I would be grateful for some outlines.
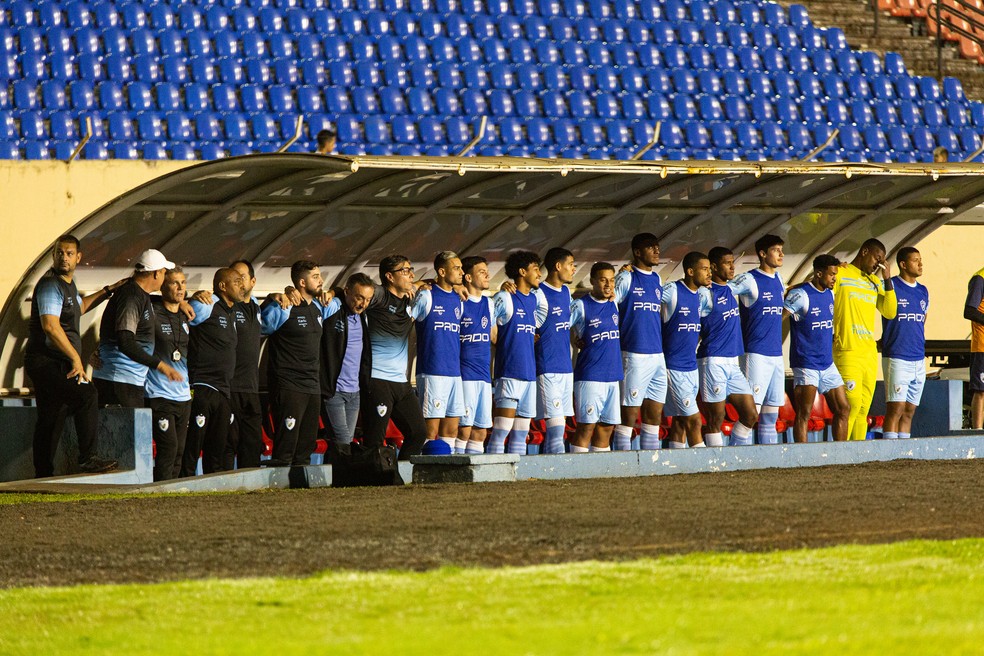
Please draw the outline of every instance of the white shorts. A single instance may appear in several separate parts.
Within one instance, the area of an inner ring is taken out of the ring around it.
[[[418,393],[420,397],[423,415],[425,419],[452,417],[460,417],[464,415],[465,406],[462,381],[460,377],[438,376],[420,374],[416,379]]]
[[[574,383],[574,396],[576,403],[575,419],[579,423],[589,424],[600,423],[612,425],[617,425],[621,422],[620,405],[620,391],[618,382],[578,381]]]
[[[537,377],[537,419],[574,416],[573,398],[573,373],[566,373],[562,374],[554,373],[552,374],[543,374]]]
[[[640,407],[645,398],[659,403],[665,403],[667,396],[667,378],[665,360],[663,353],[653,354],[640,354],[622,351],[622,358],[624,379],[620,385],[621,393],[621,405],[628,407]]]
[[[697,398],[699,383],[699,375],[697,369],[689,371],[668,370],[669,392],[667,402],[664,408],[664,415],[672,417],[688,417],[698,413]]]
[[[783,407],[785,403],[785,367],[782,356],[769,356],[753,353],[748,353],[741,357],[741,364],[747,380],[750,384],[756,405],[764,405],[776,407]]]
[[[913,361],[908,361],[892,358],[883,358],[883,366],[886,395],[886,402],[905,402],[915,405],[920,403],[926,379],[925,360]]]
[[[844,386],[844,382],[835,365],[831,364],[828,368],[821,370],[797,367],[793,368],[794,380],[794,386],[815,386],[820,394],[825,394],[829,391]]]
[[[458,425],[465,427],[492,428],[492,384],[485,381],[462,381],[465,410]]]
[[[508,378],[501,378],[495,381],[494,398],[496,406],[502,408],[515,408],[517,417],[534,418],[536,409],[536,386],[535,381],[527,381]]]
[[[706,357],[698,360],[700,387],[703,400],[708,403],[719,403],[725,401],[732,394],[752,395],[752,390],[740,367],[738,357]]]

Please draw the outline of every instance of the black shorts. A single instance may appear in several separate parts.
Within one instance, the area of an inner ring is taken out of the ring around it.
[[[973,392],[984,392],[984,352],[971,352],[970,377],[970,390]]]

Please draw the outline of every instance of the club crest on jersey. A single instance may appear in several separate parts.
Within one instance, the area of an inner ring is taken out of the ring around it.
[[[169,424],[169,420],[166,418],[160,418],[158,421],[158,426],[160,431],[165,432],[168,430]]]
[[[852,391],[855,389],[856,385],[856,381],[852,380],[849,380],[845,381],[845,386],[847,390],[848,391]],[[984,375],[982,375],[982,378],[984,378]]]
[[[484,329],[488,328],[489,318],[484,316],[483,316],[481,321],[481,325],[483,329]]]
[[[555,409],[559,409],[561,406],[561,401],[558,399],[553,399],[552,404]]]
[[[920,306],[921,310],[925,311],[927,306],[925,299],[920,301]]]
[[[689,399],[685,399],[683,403],[684,407],[689,407],[691,402],[692,401],[688,398]]]
[[[187,334],[190,332],[188,323],[186,322],[182,322],[182,327],[185,333]]]
[[[832,314],[834,311],[834,306],[832,302],[829,306],[829,312]]]
[[[204,427],[206,422],[206,418],[204,415],[200,414],[195,417],[195,419],[196,425],[200,428]]]
[[[293,430],[296,424],[296,420],[293,416],[289,416],[285,418],[285,425],[288,430]]]
[[[617,325],[619,320],[619,317],[617,313],[613,313],[612,318],[612,322]]]
[[[377,414],[381,417],[385,417],[388,411],[388,407],[384,404],[379,404],[376,408]]]
[[[462,313],[462,309],[459,305],[459,307],[455,308],[454,313],[455,317],[460,320],[461,318]]]

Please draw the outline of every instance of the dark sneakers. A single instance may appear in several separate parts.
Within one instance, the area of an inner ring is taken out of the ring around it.
[[[104,459],[93,456],[79,466],[82,473],[91,474],[105,473],[116,470],[119,462],[115,460]]]

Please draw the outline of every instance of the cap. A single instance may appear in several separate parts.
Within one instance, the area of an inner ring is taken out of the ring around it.
[[[148,249],[141,253],[134,263],[134,270],[139,272],[142,271],[157,271],[161,269],[171,269],[175,268],[175,263],[167,260],[161,252],[155,249]]]
[[[439,439],[434,440],[430,440],[424,443],[421,453],[423,455],[448,455],[452,454],[452,449],[447,443]]]

